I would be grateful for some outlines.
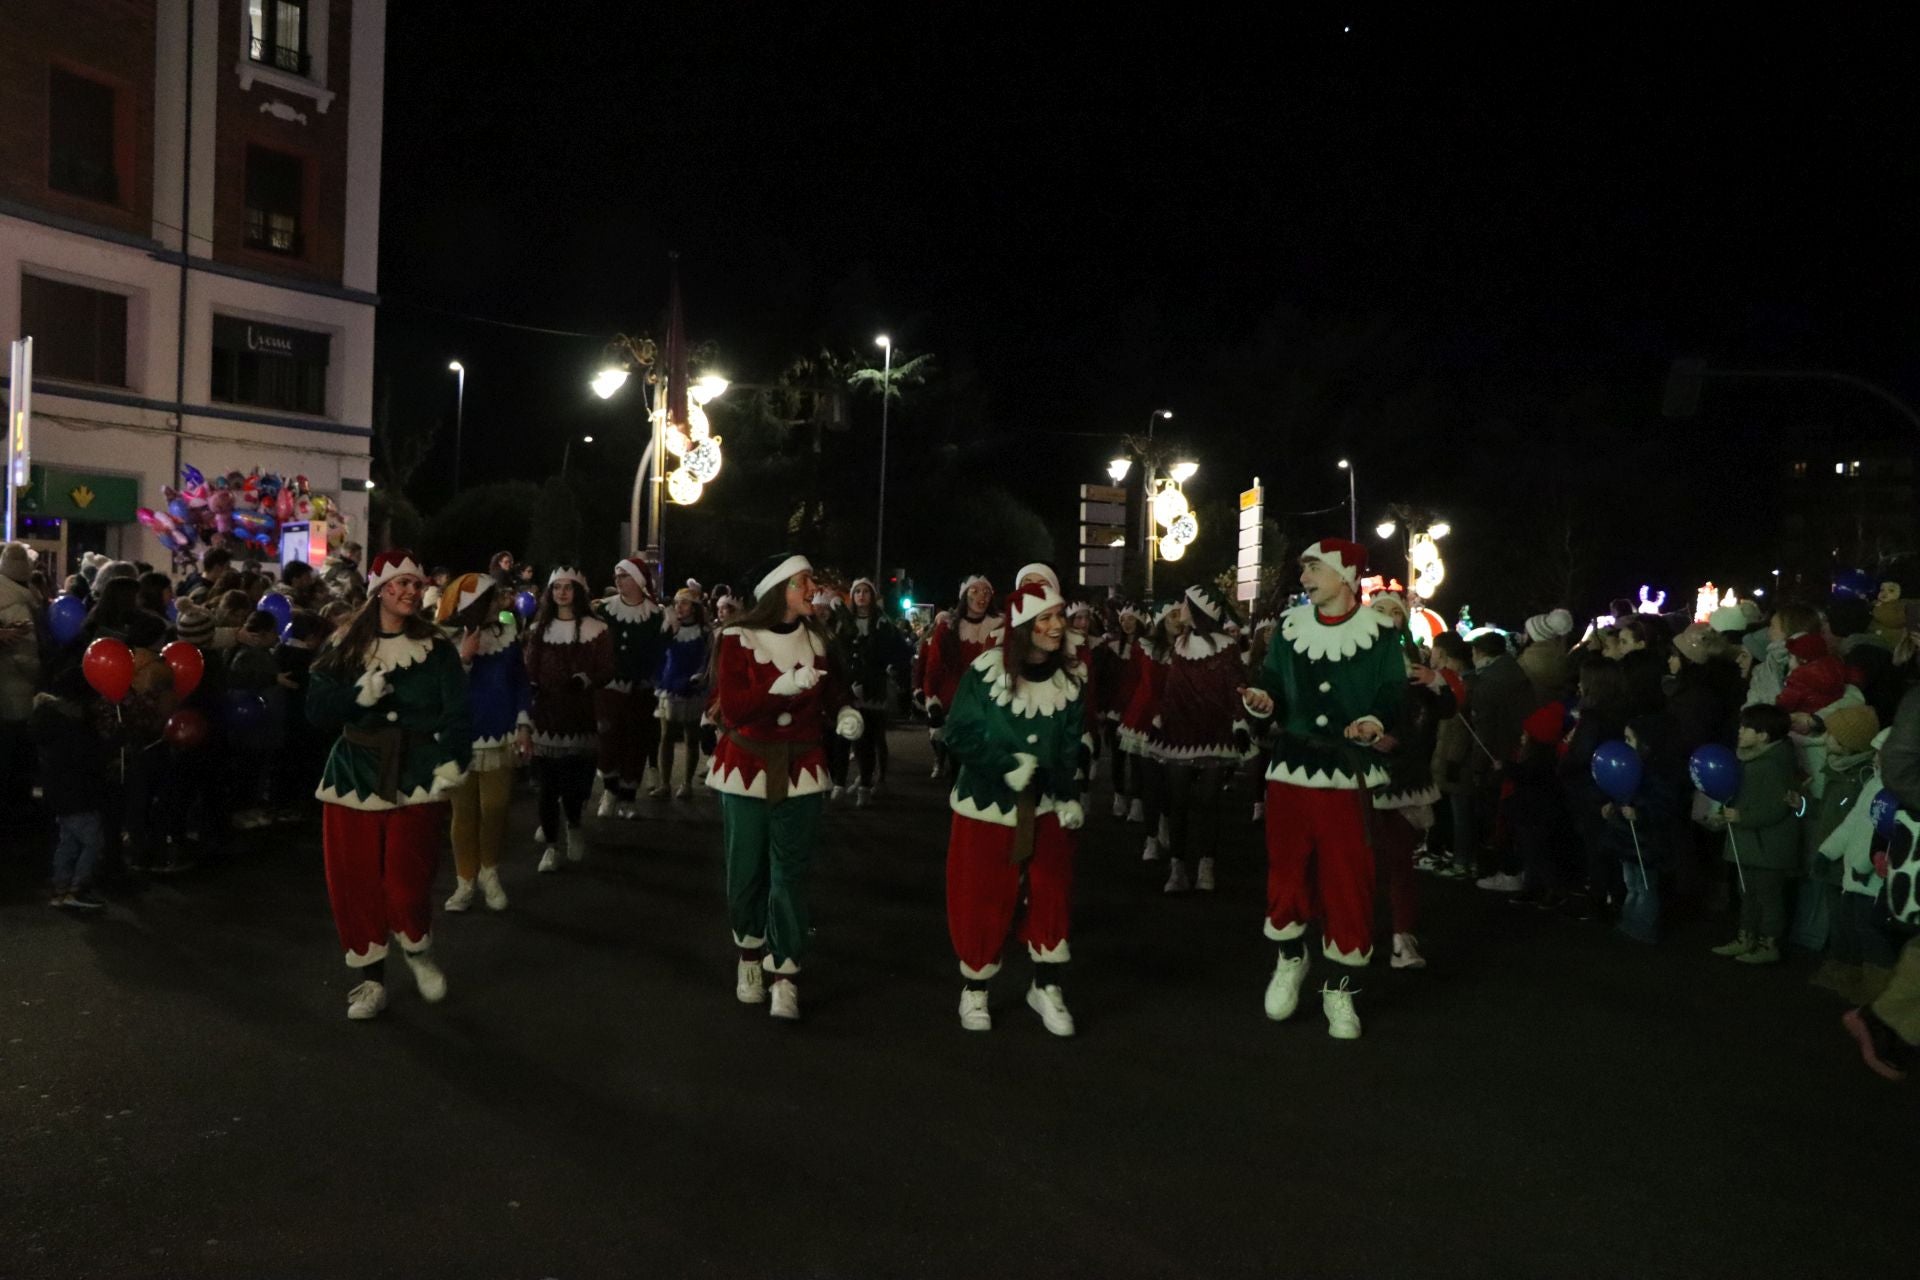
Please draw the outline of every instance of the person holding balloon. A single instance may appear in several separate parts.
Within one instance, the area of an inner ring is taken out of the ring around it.
[[[117,752],[113,772],[122,779],[120,825],[125,831],[134,866],[164,873],[180,869],[165,843],[173,833],[175,809],[164,729],[177,704],[172,670],[161,654],[167,640],[165,623],[157,616],[140,610],[127,621],[124,642],[109,639],[95,641],[82,664],[95,686],[117,708],[114,741]],[[112,665],[96,660],[96,650],[113,659]],[[125,654],[125,676],[120,675],[120,655]]]
[[[1736,752],[1735,786],[1728,796],[1723,769],[1715,768],[1705,792],[1726,806],[1708,822],[1727,833],[1727,860],[1734,863],[1741,896],[1739,931],[1735,938],[1712,951],[1745,964],[1777,964],[1786,927],[1786,882],[1801,866],[1801,850],[1794,803],[1788,798],[1795,785],[1795,766],[1789,714],[1776,705],[1758,704],[1742,710]],[[1704,749],[1695,756],[1696,782],[1700,774],[1700,757],[1711,749]]]
[[[1680,809],[1673,770],[1665,766],[1673,726],[1664,716],[1638,717],[1624,727],[1622,739],[1603,742],[1593,752],[1589,766],[1594,783],[1605,797],[1598,816],[1603,824],[1603,845],[1617,862],[1624,893],[1615,927],[1624,937],[1649,944],[1658,940],[1661,871],[1670,864]]]
[[[385,969],[389,934],[397,938],[421,997],[431,1004],[445,997],[447,982],[431,953],[431,888],[447,820],[447,795],[463,782],[473,751],[466,682],[458,652],[419,611],[425,576],[412,553],[395,548],[378,554],[370,567],[368,600],[314,661],[307,697],[308,718],[320,730],[339,730],[316,793],[323,804],[323,848],[328,892],[346,964],[363,979],[349,992],[348,1018],[372,1019],[386,1008]]]

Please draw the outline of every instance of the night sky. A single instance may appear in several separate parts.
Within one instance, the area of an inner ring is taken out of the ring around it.
[[[999,485],[1035,509],[1071,562],[1074,483],[1098,479],[1118,437],[1163,404],[1203,469],[1190,491],[1204,514],[1260,472],[1274,511],[1331,508],[1345,497],[1335,457],[1358,461],[1363,531],[1391,500],[1427,505],[1455,523],[1453,588],[1507,612],[1608,597],[1660,573],[1675,587],[1763,572],[1778,463],[1795,448],[1913,451],[1909,431],[1871,400],[1817,387],[1710,385],[1698,418],[1671,424],[1658,415],[1670,359],[1698,354],[1721,366],[1843,368],[1919,400],[1910,192],[1916,184],[1913,78],[1892,61],[1905,35],[1859,23],[1674,20],[1575,8],[1557,24],[1408,22],[1386,6],[1312,6],[1198,25],[1172,9],[1051,27],[1033,9],[634,9],[646,19],[609,31],[601,7],[549,6],[537,19],[447,27],[427,6],[395,5],[390,16],[378,378],[399,417],[436,424],[446,442],[408,488],[430,513],[451,491],[452,356],[468,364],[465,485],[551,474],[568,433],[591,432],[588,503],[615,510],[638,445],[633,401],[595,402],[584,389],[606,335],[662,329],[668,250],[678,250],[690,336],[717,342],[728,375],[753,382],[822,344],[870,355],[876,332],[937,358],[940,380],[893,421],[900,504],[918,521],[910,477],[937,473],[943,490]],[[877,410],[862,401],[851,433],[829,443],[837,518],[871,527]],[[968,564],[963,540],[899,532],[901,555],[938,590]],[[1583,546],[1569,575],[1540,562],[1571,522]],[[1294,544],[1346,524],[1339,510],[1288,524]],[[1202,544],[1184,567],[1225,567],[1232,544]],[[462,315],[597,335],[572,338],[485,325]],[[724,574],[689,545],[674,567]],[[721,478],[720,504],[763,502]]]

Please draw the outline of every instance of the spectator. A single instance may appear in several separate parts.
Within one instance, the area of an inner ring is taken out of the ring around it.
[[[166,624],[157,615],[141,610],[130,616],[123,637],[134,661],[131,689],[117,709],[115,738],[122,785],[119,821],[113,832],[126,831],[131,866],[162,872],[178,869],[164,846],[173,832],[176,812],[163,730],[176,705],[171,668],[158,656],[166,641]]]
[[[27,585],[32,569],[32,553],[24,543],[8,542],[0,546],[0,813],[24,814],[29,781],[29,721],[41,677],[40,634],[45,612]]]
[[[274,650],[279,624],[275,615],[262,609],[251,613],[238,630],[237,642],[227,659],[227,685],[230,701],[248,694],[260,699],[260,715],[237,719],[229,734],[229,744],[235,756],[239,782],[238,810],[234,815],[234,825],[244,830],[268,825],[272,820],[265,807],[266,785],[285,730],[285,690],[280,681],[281,668]]]
[[[1711,822],[1727,832],[1727,859],[1735,863],[1742,890],[1739,934],[1732,941],[1712,950],[1746,964],[1778,964],[1786,923],[1786,881],[1800,868],[1800,845],[1790,793],[1794,785],[1795,764],[1787,712],[1775,706],[1756,705],[1742,711],[1737,753],[1743,764],[1741,784],[1733,802]]]
[[[1523,885],[1518,866],[1498,824],[1498,804],[1507,776],[1505,771],[1520,742],[1522,724],[1539,703],[1531,681],[1508,650],[1505,638],[1496,632],[1487,632],[1470,641],[1475,671],[1469,685],[1467,721],[1486,749],[1470,757],[1473,795],[1471,810],[1476,824],[1464,849],[1471,849],[1476,860],[1483,841],[1498,837],[1500,867],[1475,883],[1495,892],[1517,892]]]
[[[141,574],[138,580],[137,601],[139,607],[164,619],[169,619],[174,596],[171,580],[164,573],[149,571]]]
[[[308,723],[305,706],[313,656],[330,631],[319,614],[296,608],[274,653],[278,669],[277,686],[282,692],[282,742],[275,761],[270,800],[278,819],[297,820],[313,815],[319,804],[315,793],[330,745],[322,735],[301,731]]]
[[[1519,653],[1517,661],[1534,685],[1536,699],[1543,701],[1565,697],[1572,682],[1566,647],[1573,630],[1573,618],[1567,610],[1556,608],[1548,613],[1529,618],[1524,627],[1529,642]]]
[[[31,722],[38,753],[42,794],[55,820],[57,835],[52,861],[49,905],[56,908],[92,912],[105,907],[92,890],[106,841],[105,823],[107,759],[102,737],[92,715],[99,702],[78,667],[68,667],[55,678],[50,689],[34,697]]]

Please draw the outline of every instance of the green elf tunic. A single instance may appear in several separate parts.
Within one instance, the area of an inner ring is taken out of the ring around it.
[[[1358,607],[1343,619],[1325,620],[1310,603],[1286,611],[1253,684],[1273,697],[1280,731],[1266,771],[1267,780],[1306,788],[1351,790],[1381,788],[1389,783],[1388,761],[1382,754],[1346,743],[1342,734],[1351,723],[1370,719],[1390,733],[1402,709],[1406,667],[1390,620],[1371,608]]]
[[[341,731],[329,754],[316,795],[322,802],[365,811],[380,811],[439,801],[465,777],[473,747],[465,674],[456,648],[442,637],[420,640],[402,635],[380,638],[357,676],[315,668],[306,701],[308,718],[316,727]]]

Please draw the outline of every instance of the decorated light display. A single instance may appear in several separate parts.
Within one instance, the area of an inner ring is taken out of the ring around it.
[[[1447,629],[1447,625],[1442,617],[1430,608],[1418,607],[1411,612],[1409,620],[1410,635],[1421,645],[1430,645],[1436,637]]]
[[[1667,598],[1667,592],[1651,593],[1649,587],[1644,584],[1639,588],[1637,610],[1640,614],[1657,615],[1661,613],[1665,606]]]
[[[1162,527],[1170,527],[1179,519],[1190,512],[1189,504],[1175,482],[1164,479],[1160,482],[1163,486],[1153,501],[1155,518]]]
[[[1705,622],[1719,605],[1719,593],[1715,585],[1710,580],[1696,591],[1696,600],[1694,612],[1694,622]]]
[[[1437,538],[1445,535],[1426,530],[1414,535],[1409,544],[1410,584],[1412,595],[1419,599],[1427,599],[1433,596],[1445,579],[1445,566],[1438,549]],[[1435,528],[1445,529],[1444,525]]]
[[[665,476],[668,499],[679,505],[690,505],[698,501],[705,486],[717,477],[722,465],[721,438],[711,434],[710,423],[698,398],[686,408],[688,421],[684,430],[670,419],[662,424],[662,439],[667,453],[680,464]],[[718,379],[703,379],[696,389],[706,388],[708,399],[725,389],[725,381]],[[664,416],[664,407],[655,412]]]
[[[1172,521],[1162,539],[1166,543],[1183,547],[1190,545],[1198,537],[1198,525],[1196,517],[1189,510]]]

